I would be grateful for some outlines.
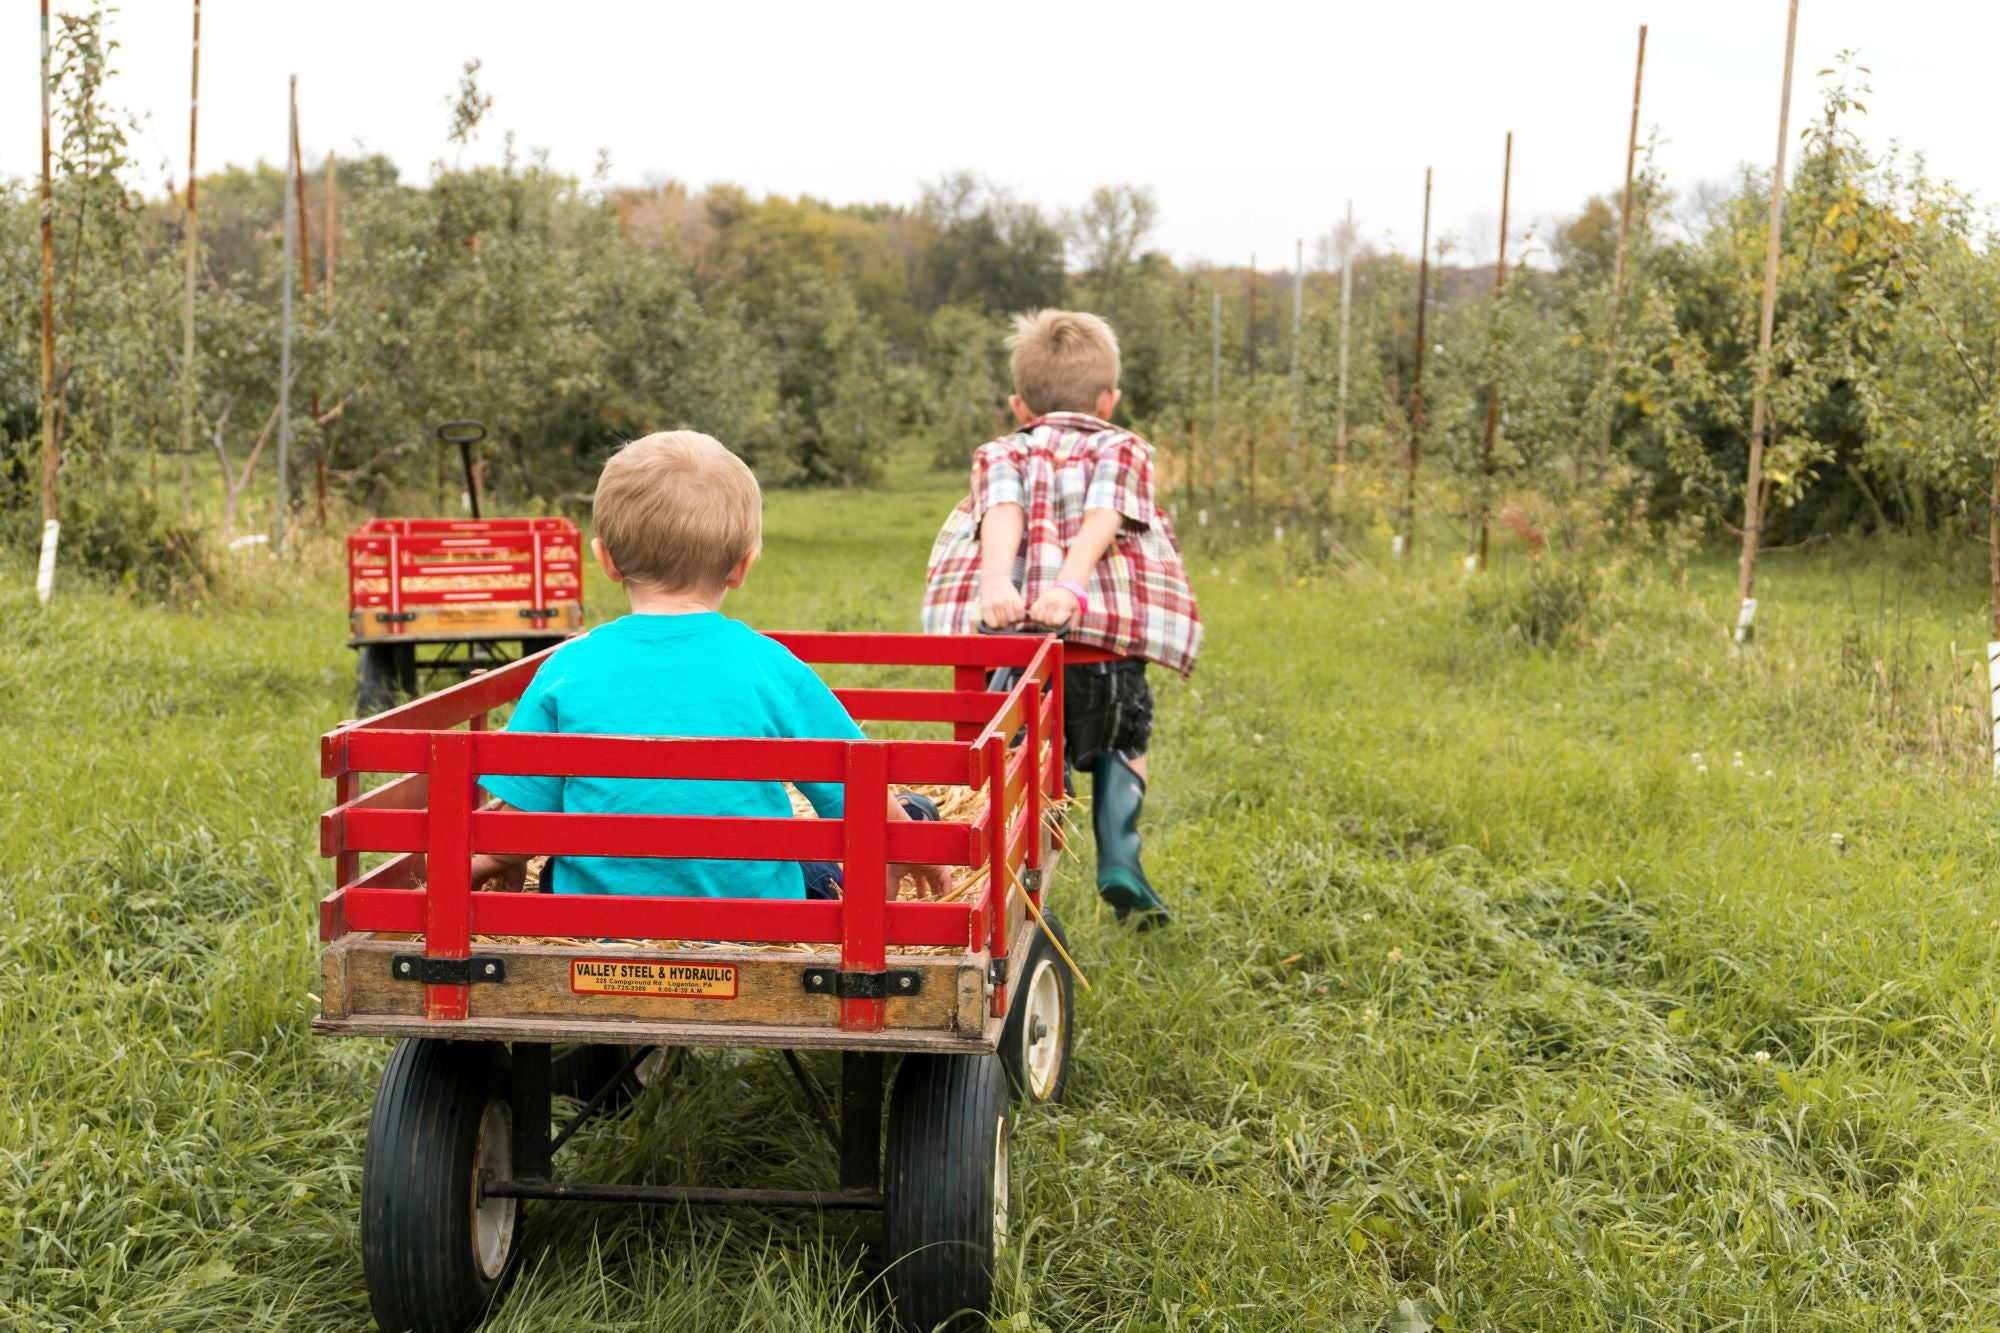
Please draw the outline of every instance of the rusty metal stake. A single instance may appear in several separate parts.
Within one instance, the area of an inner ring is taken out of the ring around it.
[[[1598,470],[1601,478],[1610,465],[1616,403],[1614,393],[1621,345],[1629,230],[1631,221],[1637,138],[1639,130],[1644,57],[1648,28],[1642,24],[1639,31],[1633,99],[1628,139],[1628,152],[1614,265],[1614,292],[1605,376],[1606,396],[1599,449]]]
[[[1782,212],[1789,110],[1799,0],[1790,0],[1776,154],[1769,213],[1765,271],[1760,312],[1759,346],[1744,498],[1744,516],[1738,592],[1738,616],[1734,636],[1735,644],[1742,645],[1751,641],[1756,603],[1753,597],[1755,565],[1759,548],[1762,508],[1762,464],[1767,434],[1770,363],[1781,240],[1780,225]]]
[[[1257,417],[1255,403],[1255,389],[1257,369],[1256,283],[1257,275],[1256,256],[1252,254],[1248,282],[1248,307],[1246,325],[1246,343],[1250,397],[1246,404],[1245,417],[1248,428],[1246,444],[1246,501],[1250,515],[1254,518],[1256,511],[1256,467]]]
[[[1490,385],[1482,444],[1482,481],[1478,532],[1477,569],[1483,573],[1488,567],[1490,513],[1495,469],[1493,451],[1499,404],[1498,370]],[[1495,318],[1499,317],[1498,300],[1504,289],[1506,274],[1506,252],[1511,181],[1512,131],[1506,133],[1498,259],[1495,268]]]
[[[1347,411],[1349,372],[1349,346],[1352,287],[1353,206],[1351,199],[1347,202],[1346,221],[1341,244],[1342,281],[1335,451],[1336,485],[1344,487],[1347,458]]]
[[[40,282],[42,486],[42,514],[44,525],[58,521],[58,480],[60,463],[56,433],[54,355],[53,224],[54,211],[51,166],[51,55],[48,0],[40,0],[41,137],[40,164]]]
[[[1425,177],[1425,196],[1420,256],[1415,355],[1411,398],[1410,435],[1406,458],[1406,479],[1401,540],[1396,553],[1407,557],[1413,552],[1417,470],[1419,462],[1421,429],[1423,424],[1422,374],[1426,347],[1426,311],[1428,299],[1428,241],[1432,187],[1432,169],[1427,167]]]
[[[196,389],[196,349],[194,303],[198,266],[199,236],[197,202],[197,153],[201,1],[194,0],[191,62],[189,149],[184,250],[182,398],[180,453],[180,512],[184,523],[192,517],[192,467]]]
[[[283,551],[289,494],[289,451],[291,432],[289,409],[293,299],[293,265],[296,254],[298,224],[296,195],[288,191],[285,197],[283,282],[282,287],[281,346],[278,422],[277,490],[272,547],[274,553]],[[293,74],[288,85],[289,126],[287,170],[295,174],[297,167],[297,139],[296,78]]]

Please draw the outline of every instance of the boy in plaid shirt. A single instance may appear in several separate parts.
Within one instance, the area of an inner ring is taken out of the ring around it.
[[[1118,402],[1120,359],[1115,334],[1101,318],[1085,313],[1046,310],[1017,317],[1010,343],[1015,394],[1008,400],[1021,429],[979,447],[973,458],[970,494],[945,522],[932,551],[924,603],[924,628],[930,633],[965,633],[1023,623],[1069,627],[1068,642],[1105,648],[1118,656],[1109,662],[1067,667],[1065,674],[1065,748],[1071,764],[1092,774],[1098,891],[1122,920],[1133,916],[1142,928],[1168,920],[1166,907],[1142,868],[1137,827],[1146,787],[1154,700],[1144,672],[1148,660],[1186,675],[1193,669],[1204,631],[1168,517],[1155,505],[1151,444],[1108,421]]]

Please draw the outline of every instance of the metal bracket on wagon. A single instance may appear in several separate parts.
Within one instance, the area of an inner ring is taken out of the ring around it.
[[[505,981],[506,967],[505,959],[497,956],[476,956],[460,959],[438,958],[409,954],[399,954],[392,957],[392,977],[397,980],[444,985],[467,985],[484,982],[498,983]]]
[[[1042,890],[1044,881],[1044,869],[1040,867],[1031,867],[1022,871],[1021,876],[1023,886],[1029,893],[1038,893]]]
[[[893,969],[881,972],[845,971],[828,967],[808,967],[803,970],[802,985],[807,993],[834,995],[844,999],[882,999],[920,994],[923,984],[922,972],[914,969]]]
[[[414,621],[417,617],[417,613],[412,611],[400,612],[402,613],[378,612],[374,616],[379,623],[394,623]]]

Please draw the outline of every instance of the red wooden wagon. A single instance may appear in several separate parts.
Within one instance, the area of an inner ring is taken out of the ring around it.
[[[990,1305],[993,1267],[1007,1228],[1008,1080],[1030,1102],[1059,1100],[1067,1078],[1073,997],[1058,922],[1040,905],[1046,872],[1061,847],[1063,646],[1056,638],[809,633],[774,636],[808,663],[948,667],[951,687],[835,690],[856,720],[942,724],[950,739],[835,741],[506,734],[486,728],[490,713],[518,698],[542,660],[527,658],[324,736],[321,770],[336,783],[336,807],[322,817],[322,853],[336,861],[335,890],[321,904],[323,996],[318,1034],[402,1037],[386,1066],[370,1125],[361,1204],[364,1265],[375,1312],[384,1329],[462,1329],[477,1323],[509,1270],[522,1200],[577,1199],[882,1211],[890,1291],[903,1322],[920,1329]],[[558,1180],[551,1158],[586,1118],[628,1097],[662,1051],[698,1045],[780,1049],[838,1156],[837,1185],[807,1190]],[[468,867],[474,852],[844,861],[846,897],[825,902],[565,895],[475,888]],[[476,782],[481,773],[844,783],[844,820],[524,813],[491,809]],[[960,902],[893,901],[877,890],[892,860],[985,868],[985,882]],[[957,822],[891,823],[882,813],[892,789],[944,783],[978,791],[977,815]],[[837,1124],[793,1052],[802,1048],[841,1053]],[[554,1093],[575,1093],[584,1105],[561,1129],[552,1126]],[[1018,672],[1006,693],[987,690],[989,672]],[[884,1057],[894,1064],[883,1149]],[[368,790],[363,777],[397,775]]]
[[[582,630],[582,539],[576,524],[564,518],[452,519],[384,519],[369,521],[347,537],[350,646],[358,649],[356,708],[365,716],[418,692],[420,674],[485,669],[550,646]]]

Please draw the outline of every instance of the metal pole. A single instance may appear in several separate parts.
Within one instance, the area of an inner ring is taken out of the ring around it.
[[[1218,288],[1212,291],[1212,313],[1213,343],[1211,363],[1211,401],[1219,399],[1222,334],[1222,299]]]
[[[1769,211],[1765,269],[1759,327],[1759,359],[1757,363],[1744,502],[1744,518],[1738,594],[1739,603],[1735,639],[1739,645],[1751,641],[1756,604],[1752,595],[1760,535],[1762,504],[1762,461],[1767,434],[1769,370],[1781,241],[1780,228],[1785,172],[1789,106],[1799,0],[1790,0],[1776,155]]]
[[[48,0],[40,0],[41,139],[40,292],[41,345],[41,368],[42,498],[43,534],[37,573],[36,589],[39,602],[46,605],[52,594],[56,547],[59,535],[58,500],[59,457],[55,425],[53,267],[53,200],[51,166],[51,104],[50,67],[51,57]]]
[[[1257,273],[1256,256],[1252,254],[1248,277],[1248,293],[1246,327],[1246,352],[1249,380],[1254,385],[1257,369],[1256,322],[1256,285]]]
[[[282,550],[288,502],[288,480],[290,435],[289,396],[292,332],[293,280],[297,244],[297,193],[287,190],[284,224],[284,273],[282,291],[282,320],[277,477],[277,503],[274,524],[273,551]],[[290,126],[287,148],[288,170],[296,174],[296,75],[290,78],[289,110]]]
[[[1606,370],[1606,389],[1598,465],[1600,474],[1608,467],[1611,457],[1615,399],[1611,391],[1614,386],[1622,337],[1622,323],[1629,228],[1631,221],[1637,138],[1639,130],[1644,57],[1648,28],[1643,23],[1640,27],[1628,145],[1628,152],[1615,257],[1613,302]]]
[[[1188,279],[1183,317],[1187,320],[1185,330],[1188,340],[1185,346],[1189,378],[1185,388],[1183,420],[1186,455],[1184,463],[1183,493],[1184,507],[1181,517],[1184,523],[1194,510],[1194,478],[1197,439],[1195,405],[1199,367],[1198,346],[1194,340],[1198,335],[1197,281],[1191,274]]]
[[[325,306],[331,323],[334,318],[335,274],[335,246],[337,183],[335,154],[329,149],[326,160],[325,190],[324,247]],[[318,396],[315,388],[312,404],[316,432],[315,443],[317,493],[317,522],[323,532],[327,523],[327,456],[330,452],[330,424],[320,420]]]
[[[198,267],[199,237],[197,202],[197,154],[201,1],[194,0],[191,64],[189,147],[184,250],[182,409],[180,448],[180,505],[182,521],[190,520],[192,507],[192,467],[196,389],[196,353],[194,301]]]
[[[1257,272],[1256,257],[1252,254],[1248,280],[1248,301],[1246,325],[1246,344],[1250,398],[1246,404],[1245,415],[1247,426],[1246,449],[1246,505],[1254,519],[1255,511],[1257,418],[1255,399],[1257,368],[1256,285]]]
[[[291,126],[292,132],[293,187],[296,198],[296,205],[301,293],[307,303],[304,318],[306,332],[310,335],[315,326],[310,302],[313,294],[309,216],[306,204],[299,128],[294,97]],[[313,444],[317,525],[323,529],[327,520],[326,487],[327,482],[323,430],[316,424],[321,411],[317,385],[309,391],[308,408],[310,418],[314,421]]]
[[[1416,499],[1416,480],[1420,447],[1420,435],[1423,421],[1422,374],[1425,351],[1426,310],[1428,298],[1428,232],[1430,217],[1432,171],[1427,166],[1420,260],[1415,359],[1411,399],[1411,430],[1406,459],[1406,477],[1403,532],[1397,554],[1409,555],[1414,545],[1414,515]]]
[[[1342,268],[1341,313],[1335,449],[1336,477],[1343,485],[1347,460],[1347,409],[1349,374],[1349,342],[1352,284],[1353,206],[1351,199],[1347,203],[1345,228],[1342,237]]]
[[[1213,468],[1216,454],[1216,441],[1220,418],[1220,376],[1222,341],[1222,298],[1218,287],[1212,287],[1212,342],[1208,432],[1210,460]]]
[[[335,293],[335,235],[337,211],[337,182],[335,153],[328,151],[325,170],[324,255],[324,272],[326,301],[330,313]]]
[[[40,72],[41,76],[40,237],[41,400],[42,470],[42,516],[45,524],[57,520],[59,458],[55,424],[54,329],[53,273],[54,269],[51,146],[51,55],[48,0],[42,0],[40,7]]]
[[[1489,520],[1495,471],[1493,452],[1499,405],[1498,371],[1490,384],[1482,445],[1482,478],[1478,536],[1477,569],[1484,573],[1488,564],[1489,540]],[[1503,174],[1503,192],[1498,255],[1494,288],[1497,321],[1499,296],[1504,290],[1506,274],[1506,252],[1511,181],[1511,160],[1512,134],[1510,130],[1506,135]]]
[[[1295,243],[1295,264],[1293,284],[1293,304],[1291,376],[1291,443],[1292,466],[1296,469],[1298,456],[1301,414],[1301,366],[1302,310],[1304,282],[1303,253],[1303,238],[1298,238]]]

